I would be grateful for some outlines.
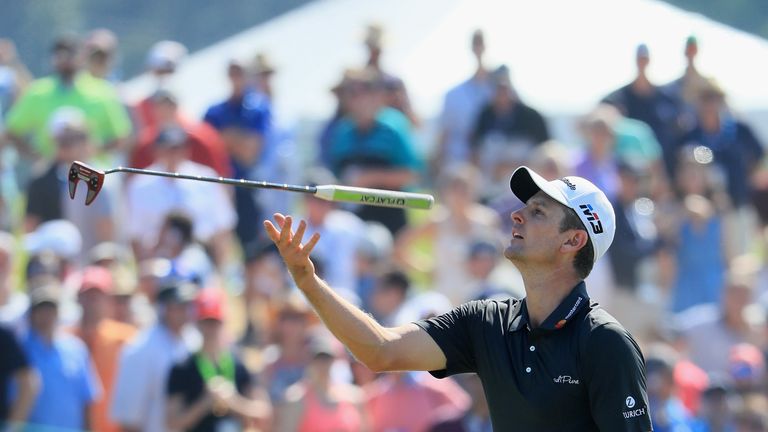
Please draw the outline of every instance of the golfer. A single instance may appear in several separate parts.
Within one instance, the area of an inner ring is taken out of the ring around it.
[[[606,251],[612,242],[615,230],[614,212],[604,193],[584,178],[570,177],[548,181],[526,167],[519,167],[509,180],[512,191],[526,206],[511,214],[513,225],[509,244],[503,254],[521,271],[527,297],[520,299],[474,301],[462,305],[443,315],[394,328],[383,327],[367,314],[344,300],[316,275],[309,256],[320,237],[316,234],[303,244],[306,223],[302,220],[293,234],[291,216],[275,215],[275,224],[265,220],[265,229],[278,248],[293,278],[327,326],[361,362],[374,371],[427,370],[438,378],[461,373],[477,373],[483,384],[490,409],[493,429],[497,431],[652,431],[647,398],[643,356],[633,338],[611,315],[589,299],[584,281],[595,263]]]

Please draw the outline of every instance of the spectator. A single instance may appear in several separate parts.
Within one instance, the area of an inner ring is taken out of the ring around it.
[[[383,106],[383,83],[371,70],[365,70],[352,73],[344,91],[350,91],[350,116],[338,128],[331,147],[331,164],[334,174],[345,184],[353,186],[397,190],[402,190],[415,183],[421,164],[416,155],[409,126],[404,116],[397,111]],[[367,206],[361,206],[355,213],[364,220],[381,222],[394,234],[407,224],[404,209]]]
[[[626,117],[644,122],[652,129],[661,147],[668,177],[673,178],[675,166],[676,140],[679,133],[678,128],[678,120],[680,113],[680,108],[674,98],[668,95],[659,87],[653,84],[648,78],[647,71],[650,61],[650,52],[646,44],[641,44],[637,46],[635,59],[637,68],[637,75],[633,81],[608,95],[604,98],[603,102],[613,105]]]
[[[198,431],[244,430],[245,426],[254,420],[265,420],[270,412],[269,404],[256,398],[256,384],[238,356],[227,345],[224,333],[225,299],[222,291],[216,288],[206,288],[199,292],[195,302],[197,325],[202,337],[201,349],[173,367],[170,373],[167,386],[167,414],[166,423],[169,430]]]
[[[355,254],[354,265],[357,283],[356,290],[357,295],[361,302],[361,310],[370,310],[372,294],[379,276],[382,273],[392,265],[392,253],[394,241],[392,235],[382,224],[368,221],[365,225],[365,234],[358,243]]]
[[[664,345],[657,345],[646,351],[646,370],[649,405],[653,430],[659,432],[667,432],[690,431],[693,423],[691,415],[676,395],[676,390],[673,372],[677,361],[677,355],[671,347]]]
[[[160,287],[155,299],[158,311],[158,322],[140,334],[121,351],[110,412],[113,420],[125,431],[161,432],[166,430],[166,399],[168,376],[174,364],[184,359],[199,347],[199,335],[188,326],[192,302],[196,295],[197,287],[187,282],[176,280],[167,280]]]
[[[11,431],[17,430],[27,419],[39,389],[39,384],[36,374],[30,365],[27,357],[15,334],[10,330],[0,325],[0,350],[3,354],[0,358],[0,429]],[[11,399],[10,395],[10,388],[15,388],[15,393]]]
[[[110,319],[110,297],[114,285],[112,276],[109,270],[99,267],[86,267],[82,272],[78,298],[82,313],[79,325],[72,330],[86,345],[104,389],[102,396],[95,403],[90,413],[90,425],[93,430],[108,432],[120,432],[119,426],[109,419],[108,411],[112,400],[116,371],[118,365],[120,349],[132,339],[136,331],[134,327]]]
[[[393,326],[402,321],[399,316],[406,301],[410,293],[411,283],[407,275],[400,271],[392,270],[382,275],[379,279],[372,296],[371,308],[370,312],[382,325]]]
[[[642,337],[655,333],[662,318],[662,305],[650,301],[643,296],[641,291],[646,285],[657,286],[662,281],[648,278],[646,268],[658,269],[658,254],[662,245],[654,219],[655,213],[655,203],[646,196],[648,179],[640,170],[626,163],[618,164],[619,188],[617,195],[612,202],[616,219],[616,229],[613,246],[608,251],[611,273],[615,286],[610,302],[610,310],[635,337]],[[642,305],[646,312],[641,314],[637,313],[638,305]]]
[[[44,160],[52,159],[55,152],[53,138],[48,127],[53,113],[60,107],[71,106],[83,111],[96,145],[100,149],[112,149],[121,148],[131,132],[130,120],[113,87],[108,82],[80,72],[80,41],[71,37],[60,37],[53,45],[52,52],[55,71],[54,75],[36,80],[28,88],[12,108],[7,117],[7,132],[23,153],[42,156]]]
[[[172,211],[183,211],[192,219],[194,237],[212,249],[215,265],[221,265],[226,262],[231,245],[231,231],[237,220],[229,197],[223,186],[218,184],[169,179],[151,176],[137,176],[130,179],[127,184],[128,220],[128,230],[136,255],[140,260],[145,258],[159,235],[165,217]],[[216,176],[215,172],[210,168],[189,160],[190,155],[186,132],[178,128],[168,128],[161,132],[154,143],[155,161],[149,168],[154,170],[185,173],[189,175]]]
[[[307,343],[310,338],[311,312],[303,299],[297,296],[290,296],[277,311],[272,340],[273,345],[268,345],[264,351],[265,364],[263,376],[265,385],[271,399],[276,406],[283,403],[288,388],[302,379],[311,357]]]
[[[27,68],[20,60],[17,54],[16,46],[11,39],[0,38],[0,132],[3,128],[3,118],[15,101],[25,88],[32,80],[32,76]]]
[[[249,84],[247,68],[240,61],[232,60],[228,66],[227,73],[231,86],[231,92],[227,99],[208,108],[204,116],[204,121],[211,125],[220,133],[228,154],[233,177],[256,180],[254,171],[259,163],[264,150],[266,136],[270,123],[270,104],[267,95],[254,90]],[[235,207],[238,217],[236,233],[243,249],[250,243],[258,240],[261,230],[252,221],[262,219],[264,215],[257,197],[260,191],[244,188],[235,188],[234,193]]]
[[[230,168],[224,144],[216,131],[207,123],[194,121],[180,112],[177,97],[173,92],[161,89],[156,92],[148,99],[147,107],[152,110],[153,124],[142,129],[138,137],[138,142],[130,158],[131,167],[145,168],[158,161],[154,146],[164,131],[174,128],[183,129],[186,134],[185,141],[190,153],[189,157],[191,161],[210,167],[220,175],[226,177],[230,175]]]
[[[747,396],[740,408],[738,408],[734,416],[734,432],[768,432],[768,399],[764,394],[756,393]]]
[[[679,201],[664,207],[656,219],[667,251],[674,253],[674,259],[671,279],[670,308],[676,313],[694,305],[719,301],[726,271],[727,262],[734,253],[733,239],[737,234],[736,227],[730,228],[728,223],[731,217],[730,207],[727,198],[721,189],[723,185],[717,178],[718,171],[711,166],[711,153],[705,147],[685,148],[679,161],[677,184],[680,197]]]
[[[358,244],[365,233],[365,223],[349,211],[338,209],[334,203],[308,195],[304,201],[305,217],[308,223],[307,230],[308,235],[319,232],[327,244],[318,246],[313,252],[313,259],[322,262],[325,273],[324,278],[330,283],[346,298],[356,304],[361,303],[356,293],[357,280],[354,267],[349,264],[354,261]],[[306,173],[304,184],[313,186],[339,183],[332,173],[322,168],[313,168]]]
[[[27,206],[25,217],[25,229],[29,232],[33,231],[42,223],[57,219],[67,219],[76,226],[82,238],[82,250],[88,251],[98,243],[115,240],[118,233],[115,225],[116,217],[116,202],[115,190],[106,185],[99,194],[99,199],[94,201],[92,205],[86,208],[83,204],[88,188],[82,184],[77,188],[75,200],[70,199],[68,183],[69,167],[74,160],[90,161],[93,156],[90,136],[85,115],[82,110],[72,107],[60,107],[52,114],[49,127],[56,146],[56,157],[43,173],[34,177],[29,184]]]
[[[33,231],[24,236],[24,248],[31,257],[40,254],[51,254],[56,262],[55,266],[58,273],[52,275],[63,281],[76,264],[82,249],[82,236],[76,226],[70,221],[63,219],[56,219],[41,224]]]
[[[721,302],[714,304],[697,306],[676,316],[674,320],[676,324],[681,344],[690,359],[707,373],[722,376],[730,376],[729,354],[733,347],[741,343],[751,343],[761,346],[764,339],[760,329],[760,323],[752,321],[753,317],[747,314],[747,309],[753,302],[752,275],[733,273],[728,276]]]
[[[154,80],[154,87],[150,94],[150,96],[140,101],[136,106],[134,115],[138,132],[142,134],[145,128],[159,128],[155,110],[152,105],[152,95],[159,90],[166,89],[171,78],[175,73],[179,65],[186,56],[188,51],[186,47],[180,43],[175,41],[164,40],[154,43],[148,52],[145,63],[147,70]]]
[[[474,295],[469,284],[465,261],[472,238],[481,237],[496,238],[499,233],[500,219],[494,211],[482,205],[476,203],[478,184],[478,174],[474,168],[468,165],[451,167],[444,172],[438,180],[437,185],[443,206],[439,207],[427,223],[404,231],[396,238],[395,258],[404,268],[420,271],[428,271],[432,277],[432,285],[436,291],[448,297],[455,306],[468,300]],[[425,241],[430,245],[432,260],[422,264],[414,257],[413,248],[420,241]]]
[[[258,53],[254,58],[251,72],[254,79],[255,89],[259,92],[266,96],[267,100],[272,101],[274,96],[273,92],[272,79],[276,70],[269,58],[265,53]]]
[[[507,192],[509,172],[527,160],[533,148],[551,138],[545,120],[538,111],[524,103],[512,86],[509,75],[509,68],[502,66],[493,71],[492,78],[494,90],[490,102],[483,107],[475,121],[471,137],[471,146],[472,162],[479,167],[484,177],[483,188],[486,192],[483,198],[496,196],[496,189]]]
[[[171,212],[166,217],[157,240],[153,256],[170,260],[173,269],[191,279],[195,280],[199,285],[206,286],[213,281],[214,273],[214,267],[202,245],[196,242],[193,236],[193,224],[190,218],[183,213]]]
[[[696,419],[694,422],[693,432],[727,432],[735,430],[733,422],[733,415],[731,407],[734,403],[729,400],[733,397],[732,392],[724,382],[716,381],[711,383],[703,392],[701,398],[701,406]]]
[[[26,295],[15,288],[14,271],[16,262],[14,258],[16,255],[16,241],[12,234],[0,231],[0,326],[3,325],[13,329],[17,328],[21,323],[22,317],[28,306],[28,299]]]
[[[368,56],[365,68],[373,71],[379,75],[384,87],[384,99],[386,105],[399,111],[406,116],[412,125],[419,125],[419,120],[412,108],[408,94],[403,80],[383,69],[381,62],[384,42],[384,29],[378,22],[367,25],[364,43],[368,53]]]
[[[702,87],[707,85],[708,79],[701,74],[696,64],[696,57],[698,56],[699,46],[698,40],[695,35],[690,35],[685,39],[684,54],[686,61],[686,67],[683,75],[669,83],[665,87],[666,92],[671,96],[677,99],[680,106],[684,108],[683,116],[681,119],[683,129],[692,127],[695,122],[695,113],[698,95]]]
[[[113,270],[114,280],[114,289],[111,296],[111,318],[116,322],[126,324],[133,327],[137,327],[140,323],[137,319],[134,311],[138,309],[136,304],[142,300],[146,303],[146,298],[142,296],[138,296],[136,291],[137,285],[136,277],[127,269],[123,267],[119,267]],[[145,307],[149,305],[144,304]]]
[[[286,402],[277,409],[275,423],[275,432],[364,432],[369,430],[364,416],[362,394],[359,388],[351,385],[335,383],[331,376],[331,368],[336,357],[336,351],[329,337],[317,335],[312,339],[311,348],[312,358],[307,368],[304,379],[287,390],[285,398]]]
[[[501,255],[498,241],[494,239],[476,238],[471,241],[468,251],[466,262],[467,273],[470,277],[469,290],[472,294],[470,299],[475,300],[507,298],[511,295],[511,292],[492,279],[492,274],[499,264]]]
[[[765,380],[766,376],[766,368],[764,355],[758,347],[749,343],[740,343],[730,348],[728,353],[729,371],[729,377],[733,384],[734,390],[741,394],[764,391]]]
[[[471,404],[467,410],[460,416],[455,418],[448,418],[437,423],[430,429],[430,432],[492,432],[492,428],[489,411],[482,384],[479,377],[475,374],[465,374],[457,377],[457,379],[470,398]]]
[[[584,122],[582,132],[586,141],[586,148],[581,160],[575,166],[575,174],[591,181],[604,191],[609,200],[616,200],[619,187],[618,161],[616,150],[616,136],[611,124],[606,119],[592,118]]]
[[[115,76],[114,65],[116,60],[118,44],[117,36],[111,30],[104,28],[99,28],[90,32],[86,38],[84,43],[86,63],[85,70],[93,77],[113,82],[117,82],[119,77]]]
[[[323,166],[329,169],[331,168],[331,157],[330,152],[334,137],[339,126],[349,115],[351,111],[350,104],[351,96],[349,90],[349,82],[354,75],[354,70],[349,69],[344,71],[340,82],[330,89],[335,98],[336,102],[336,109],[331,118],[325,123],[318,140],[319,148],[317,152],[317,160]]]
[[[366,386],[366,408],[370,418],[371,430],[375,432],[383,432],[391,430],[406,430],[410,432],[426,432],[443,417],[456,417],[467,411],[470,405],[469,395],[452,380],[438,380],[423,372],[397,372],[380,375],[377,380]]]
[[[458,163],[470,163],[470,137],[473,131],[474,123],[481,111],[492,97],[494,91],[491,74],[484,63],[485,43],[484,33],[479,29],[472,33],[471,48],[477,64],[475,72],[470,78],[448,91],[444,99],[442,111],[440,115],[438,142],[433,162],[433,172],[437,173],[445,166]]]
[[[53,284],[34,288],[30,293],[31,301],[29,316],[29,331],[23,341],[24,348],[30,363],[39,375],[42,384],[28,419],[29,424],[39,427],[43,427],[79,430],[91,429],[90,419],[94,404],[102,395],[101,384],[86,347],[79,339],[58,330],[58,317],[61,289],[59,285]]]
[[[713,164],[722,171],[727,192],[734,207],[740,209],[749,204],[752,191],[750,179],[760,165],[765,152],[763,146],[748,125],[734,116],[728,109],[723,91],[713,80],[700,88],[697,100],[697,123],[695,128],[683,136],[679,141],[680,146],[704,146],[711,150]]]

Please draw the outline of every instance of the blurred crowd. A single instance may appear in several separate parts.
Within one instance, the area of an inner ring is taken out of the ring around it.
[[[768,322],[768,269],[767,265],[768,181],[763,144],[739,115],[715,79],[696,68],[699,42],[694,35],[679,44],[688,65],[672,83],[653,83],[646,73],[653,54],[646,45],[635,46],[637,77],[600,100],[572,125],[579,142],[558,142],[543,113],[520,98],[513,79],[514,65],[490,65],[485,60],[486,36],[479,30],[468,36],[467,46],[454,47],[457,56],[470,49],[477,61],[475,73],[445,92],[442,113],[416,113],[410,103],[406,83],[387,67],[384,28],[371,23],[362,42],[369,57],[341,72],[338,83],[330,89],[338,106],[309,143],[273,115],[280,98],[270,83],[280,70],[263,51],[248,59],[233,58],[214,80],[228,80],[231,92],[197,119],[184,111],[178,93],[196,90],[167,85],[189,53],[178,41],[159,41],[148,50],[145,64],[155,89],[136,105],[124,102],[113,69],[121,44],[107,28],[58,38],[50,45],[51,75],[34,78],[23,64],[10,40],[0,40],[0,419],[6,430],[129,431],[491,431],[481,380],[472,374],[438,381],[425,372],[374,374],[350,356],[326,330],[291,281],[260,223],[277,211],[307,219],[309,231],[323,234],[312,256],[318,271],[339,293],[389,327],[442,313],[465,301],[525,295],[519,273],[502,256],[516,203],[508,187],[509,174],[525,164],[550,179],[579,174],[603,189],[615,207],[617,231],[612,247],[586,280],[590,294],[631,331],[645,353],[650,408],[655,431],[768,431]],[[83,184],[70,200],[67,174],[74,159],[102,168],[121,165],[190,174],[316,185],[333,184],[435,193],[438,206],[429,212],[337,204],[302,195],[140,175],[110,175],[96,200],[86,208]],[[419,132],[429,123],[437,127],[436,143],[421,142]]]

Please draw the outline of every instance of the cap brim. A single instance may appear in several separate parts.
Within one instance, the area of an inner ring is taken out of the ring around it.
[[[549,196],[564,205],[570,208],[570,204],[563,193],[557,187],[529,168],[524,165],[515,170],[510,179],[510,188],[514,195],[521,201],[525,203],[538,192],[542,191]]]

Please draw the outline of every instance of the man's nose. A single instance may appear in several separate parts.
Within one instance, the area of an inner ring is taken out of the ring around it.
[[[518,211],[511,213],[510,217],[512,221],[516,224],[522,224],[524,221],[523,216],[522,218],[521,210],[518,210]]]

